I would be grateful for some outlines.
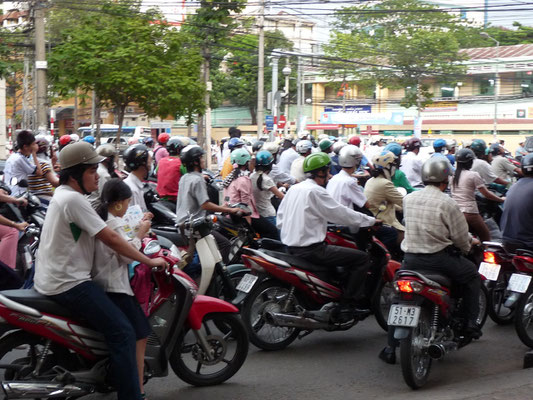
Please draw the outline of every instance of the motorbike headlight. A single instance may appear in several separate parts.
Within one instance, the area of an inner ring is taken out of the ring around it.
[[[29,194],[29,195],[28,199],[30,203],[37,207],[41,205],[41,202],[39,198],[33,194]]]
[[[161,250],[161,247],[158,242],[154,240],[155,241],[150,241],[145,247],[143,251],[145,255],[149,256],[153,255],[157,253]]]
[[[173,244],[170,248],[170,255],[175,258],[179,260],[181,260],[181,254],[177,246]]]

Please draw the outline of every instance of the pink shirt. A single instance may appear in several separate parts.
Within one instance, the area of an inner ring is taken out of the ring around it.
[[[157,145],[154,149],[154,156],[156,164],[158,164],[161,159],[169,156],[167,149],[160,145]]]
[[[469,213],[478,214],[479,212],[475,196],[475,191],[484,186],[484,182],[480,175],[476,172],[471,170],[462,170],[457,186],[454,187],[453,182],[453,177],[450,177],[450,185],[452,197],[456,202],[463,213]]]
[[[251,208],[252,212],[251,217],[254,218],[259,218],[259,214],[256,207],[255,200],[253,194],[253,190],[252,183],[249,176],[241,176],[236,179],[232,181],[230,185],[224,191],[224,198],[229,198],[229,204],[240,203],[245,203]]]

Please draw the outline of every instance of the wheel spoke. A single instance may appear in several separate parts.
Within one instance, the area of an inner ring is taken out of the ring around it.
[[[227,341],[231,336],[232,338],[233,332],[233,330],[230,330],[227,334],[223,336],[223,339]]]
[[[201,361],[199,360],[197,364],[196,373],[196,374],[200,374],[200,372],[202,365]]]

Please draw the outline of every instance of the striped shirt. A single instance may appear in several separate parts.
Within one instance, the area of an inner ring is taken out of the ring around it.
[[[37,196],[53,196],[53,187],[50,183],[46,178],[46,174],[50,173],[54,173],[49,164],[46,162],[41,161],[40,163],[42,172],[42,176],[30,175],[29,174],[28,179],[29,191]]]
[[[463,214],[454,200],[442,192],[437,187],[428,185],[423,189],[407,195],[403,201],[403,208],[405,223],[405,237],[400,246],[405,253],[433,254],[453,245],[465,253],[470,250],[471,238],[468,232],[468,225]]]

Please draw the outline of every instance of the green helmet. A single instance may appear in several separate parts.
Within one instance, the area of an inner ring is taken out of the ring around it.
[[[324,152],[330,148],[333,144],[331,140],[327,139],[322,139],[321,141],[320,139],[319,146],[320,150]]]
[[[482,139],[475,139],[472,143],[470,147],[471,150],[479,157],[487,154],[487,146],[484,140]]]
[[[237,148],[231,152],[231,161],[233,164],[244,165],[249,161],[250,161],[251,157],[250,153],[244,148]]]
[[[305,173],[309,173],[329,166],[331,162],[330,157],[324,153],[320,152],[318,153],[314,153],[306,157],[303,164],[303,169]]]

